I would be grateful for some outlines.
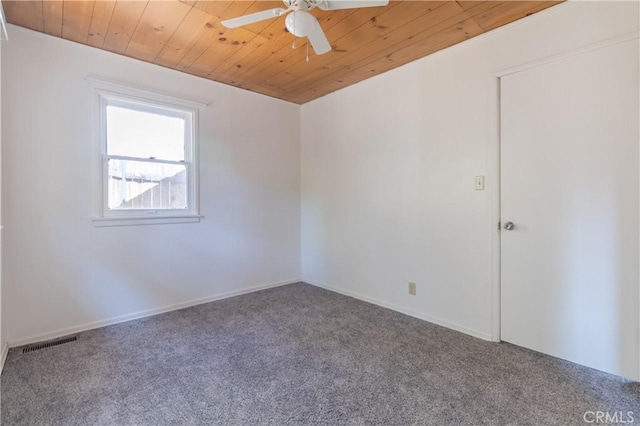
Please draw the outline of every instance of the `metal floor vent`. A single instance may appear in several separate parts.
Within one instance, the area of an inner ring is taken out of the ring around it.
[[[72,337],[63,338],[50,341],[29,346],[22,349],[22,354],[26,353],[55,346],[61,345],[67,343],[72,342],[77,340],[77,335]]]

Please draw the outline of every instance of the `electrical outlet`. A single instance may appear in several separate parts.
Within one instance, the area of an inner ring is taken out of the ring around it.
[[[408,286],[408,290],[410,295],[416,295],[416,283],[412,282],[409,282]]]

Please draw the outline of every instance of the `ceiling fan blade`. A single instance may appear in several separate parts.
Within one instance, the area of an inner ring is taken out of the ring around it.
[[[329,52],[332,48],[322,28],[316,18],[316,22],[313,29],[307,36],[308,39],[315,53],[319,55]]]
[[[356,8],[385,6],[389,4],[389,0],[325,0],[318,3],[318,7],[322,10],[335,10]]]
[[[223,25],[228,28],[236,28],[242,26],[269,19],[281,16],[289,10],[280,8],[271,9],[262,11],[222,21]]]

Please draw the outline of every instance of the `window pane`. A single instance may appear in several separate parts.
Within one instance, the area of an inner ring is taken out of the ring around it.
[[[108,203],[109,209],[122,209],[126,210],[133,209],[155,210],[162,209],[187,209],[187,203],[186,166],[182,165],[109,159],[108,164]]]
[[[112,155],[180,161],[185,160],[185,119],[129,109],[110,105],[106,109],[107,133],[107,154]]]

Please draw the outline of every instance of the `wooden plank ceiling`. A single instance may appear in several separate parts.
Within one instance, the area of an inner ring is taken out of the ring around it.
[[[297,39],[297,49],[291,49],[294,36],[285,31],[284,18],[277,18],[234,29],[228,29],[221,25],[222,20],[283,5],[281,1],[155,0],[103,0],[89,1],[67,0],[2,0],[7,22],[48,34],[270,96],[301,104],[481,34],[551,6],[560,1],[394,1],[384,7],[331,11],[313,10],[333,47],[331,52],[317,57],[310,48],[310,59],[306,61],[306,38]]]

